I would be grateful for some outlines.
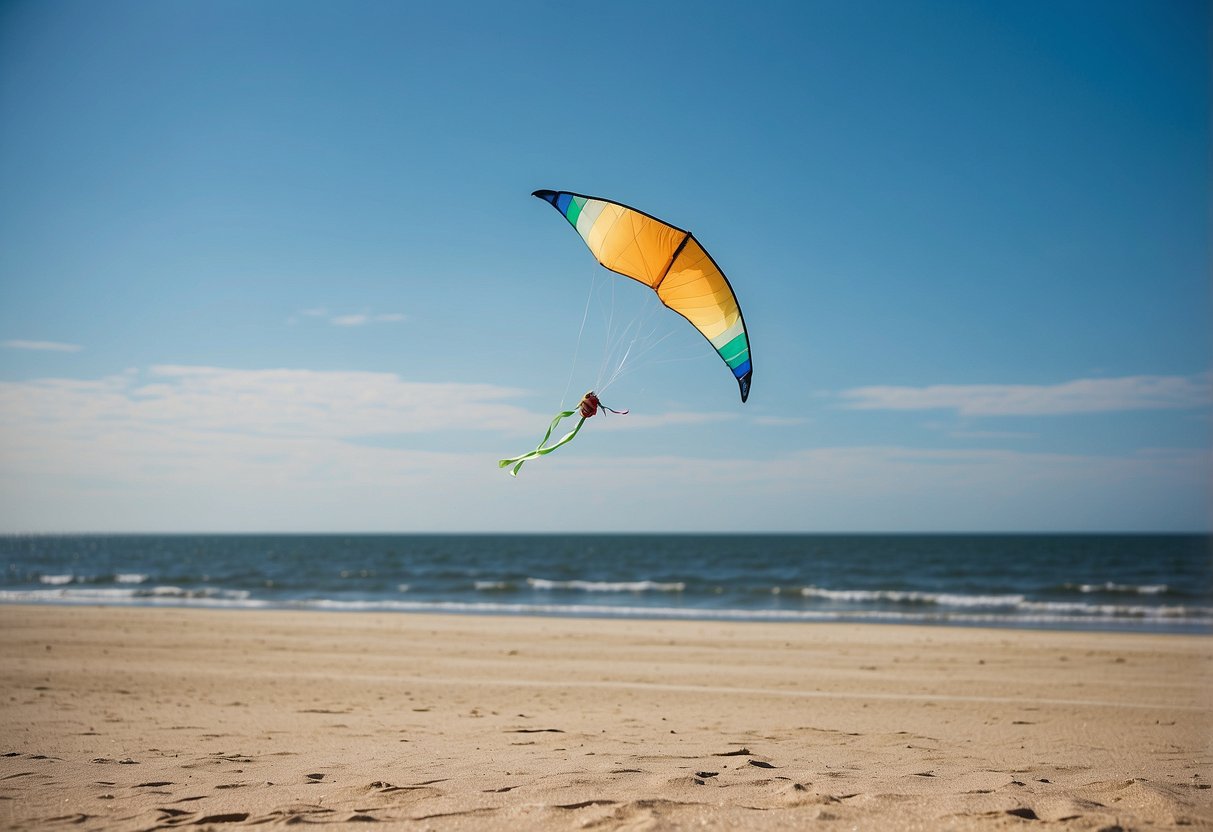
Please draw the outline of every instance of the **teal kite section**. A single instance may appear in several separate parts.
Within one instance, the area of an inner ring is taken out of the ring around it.
[[[584,199],[575,198],[570,203],[566,211],[566,217],[571,224],[576,227],[577,221],[585,202]]]
[[[741,333],[718,350],[719,353],[731,369],[736,370],[739,366],[747,361],[749,356],[748,340],[745,333]]]

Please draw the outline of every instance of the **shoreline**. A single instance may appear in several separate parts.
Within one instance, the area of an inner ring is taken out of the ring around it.
[[[1034,817],[1067,829],[1213,829],[1213,641],[1186,634],[884,624],[615,619],[347,612],[336,616],[285,610],[220,610],[177,607],[2,604],[0,608],[0,692],[6,704],[0,716],[0,823],[7,827],[136,829],[217,823],[371,822],[407,829],[741,828],[779,829],[811,820],[837,820],[857,829],[1011,829]]]
[[[1144,615],[1134,619],[1122,618],[1110,623],[1097,617],[1008,615],[980,613],[911,613],[871,610],[850,612],[777,609],[751,609],[556,603],[537,604],[492,602],[351,600],[321,599],[290,601],[259,599],[230,600],[148,596],[146,600],[124,600],[104,601],[90,597],[39,598],[31,601],[29,591],[17,591],[13,600],[0,593],[0,607],[105,608],[134,609],[176,609],[218,612],[295,612],[307,614],[419,615],[617,621],[748,623],[783,625],[868,625],[1040,632],[1077,632],[1118,634],[1213,636],[1213,624],[1201,619]]]
[[[9,579],[0,592],[0,603],[96,603],[492,615],[532,615],[661,620],[859,622],[1037,629],[1213,634],[1213,599],[1207,537],[1154,535],[832,536],[780,535],[723,539],[712,535],[558,535],[538,536],[221,536],[85,537],[4,544]]]

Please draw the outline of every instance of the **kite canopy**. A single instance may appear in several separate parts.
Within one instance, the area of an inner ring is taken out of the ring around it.
[[[655,291],[663,304],[688,320],[714,347],[736,377],[743,403],[748,397],[752,372],[749,344],[743,317],[732,288],[724,274],[691,233],[635,209],[612,201],[561,191],[539,190],[532,194],[550,203],[572,224],[600,264],[612,271],[645,284]]]

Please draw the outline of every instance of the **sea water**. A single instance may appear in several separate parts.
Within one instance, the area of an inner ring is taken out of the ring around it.
[[[269,608],[648,618],[877,622],[1205,633],[1213,632],[1213,562],[1208,535],[544,535],[45,535],[0,537],[0,602]]]

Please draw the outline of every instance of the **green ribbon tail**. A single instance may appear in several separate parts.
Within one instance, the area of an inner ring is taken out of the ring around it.
[[[534,450],[517,457],[499,460],[499,468],[505,468],[512,465],[511,476],[516,477],[523,464],[529,460],[535,459],[550,453],[571,441],[577,434],[585,422],[585,418],[581,418],[575,427],[552,445],[545,446],[559,422],[565,418],[574,415],[577,411],[571,410],[561,412],[554,418],[538,447]]]

